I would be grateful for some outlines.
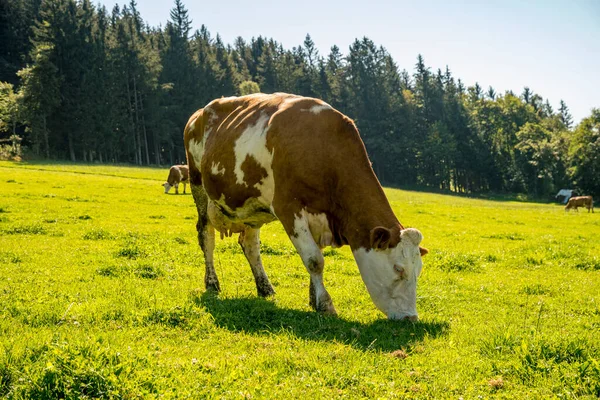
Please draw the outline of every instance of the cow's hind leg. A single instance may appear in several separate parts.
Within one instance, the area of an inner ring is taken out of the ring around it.
[[[260,240],[259,236],[260,230],[247,227],[239,236],[238,241],[241,246],[246,257],[250,265],[255,281],[258,295],[262,297],[266,297],[276,294],[267,276],[262,263],[260,252]]]
[[[199,244],[204,254],[205,264],[205,286],[207,290],[211,290],[220,291],[220,284],[214,266],[215,231],[208,218],[208,197],[203,187],[198,185],[191,185],[191,189],[198,213],[198,220],[196,226]]]
[[[325,314],[336,315],[337,313],[333,304],[331,297],[324,286],[323,281],[324,258],[320,249],[311,235],[307,219],[303,217],[295,217],[293,231],[289,236],[302,259],[305,266],[310,275],[309,300],[310,306],[317,311]]]

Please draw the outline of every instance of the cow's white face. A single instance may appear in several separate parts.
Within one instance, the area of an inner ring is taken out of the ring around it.
[[[416,308],[416,295],[417,281],[422,269],[422,256],[428,251],[419,247],[423,235],[416,229],[411,228],[401,231],[401,239],[397,246],[384,249],[373,248],[368,251],[361,247],[353,252],[363,280],[374,303],[389,319],[408,319],[412,321],[419,320]]]
[[[172,186],[167,182],[166,182],[161,186],[163,186],[165,190],[165,194],[168,194]]]

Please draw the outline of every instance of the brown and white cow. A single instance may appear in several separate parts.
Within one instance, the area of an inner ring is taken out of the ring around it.
[[[259,229],[264,224],[279,218],[310,275],[309,303],[315,310],[329,314],[337,314],[331,299],[323,283],[324,258],[320,249],[326,246],[350,245],[364,283],[375,305],[391,319],[417,320],[416,299],[417,280],[422,268],[421,256],[428,252],[419,246],[423,236],[417,229],[405,229],[395,216],[374,172],[354,122],[321,100],[280,93],[270,95],[262,94],[216,99],[191,116],[187,124],[184,135],[192,191],[199,215],[197,226],[199,243],[204,253],[206,269],[205,284],[207,289],[221,290],[214,266],[215,229],[223,235],[240,234],[238,241],[251,267],[259,296],[274,295],[274,290],[263,268],[259,245]]]
[[[163,185],[166,195],[170,191],[171,187],[175,187],[175,193],[178,194],[179,183],[183,183],[184,188],[183,193],[186,194],[186,185],[188,181],[189,177],[189,170],[187,165],[175,165],[170,168],[169,173],[167,180]]]
[[[567,205],[565,207],[565,211],[569,211],[573,207],[577,212],[579,207],[584,207],[588,209],[588,214],[591,210],[592,214],[594,212],[593,201],[592,196],[580,196],[578,197],[571,197],[568,201]]]

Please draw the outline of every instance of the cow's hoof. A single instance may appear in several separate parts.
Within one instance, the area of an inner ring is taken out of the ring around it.
[[[335,308],[332,303],[328,303],[330,304],[319,304],[319,306],[317,310],[318,312],[324,315],[333,316],[337,316],[337,312]]]
[[[337,316],[337,312],[330,297],[328,293],[323,293],[320,297],[316,309],[316,311],[324,315],[326,315]]]
[[[271,287],[263,288],[257,288],[257,292],[258,296],[265,298],[276,295],[275,294],[275,290],[270,286]]]
[[[218,281],[214,282],[215,281],[211,281],[209,282],[205,282],[205,286],[207,291],[221,292],[220,286]]]

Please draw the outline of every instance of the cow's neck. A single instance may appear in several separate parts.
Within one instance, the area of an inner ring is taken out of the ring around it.
[[[338,193],[339,209],[335,216],[337,224],[336,232],[342,239],[341,244],[349,244],[353,251],[361,248],[370,249],[370,233],[373,228],[381,226],[392,230],[392,234],[398,237],[402,226],[394,214],[387,198],[375,175],[372,170],[363,172],[364,178],[355,175],[349,178],[338,187]]]

